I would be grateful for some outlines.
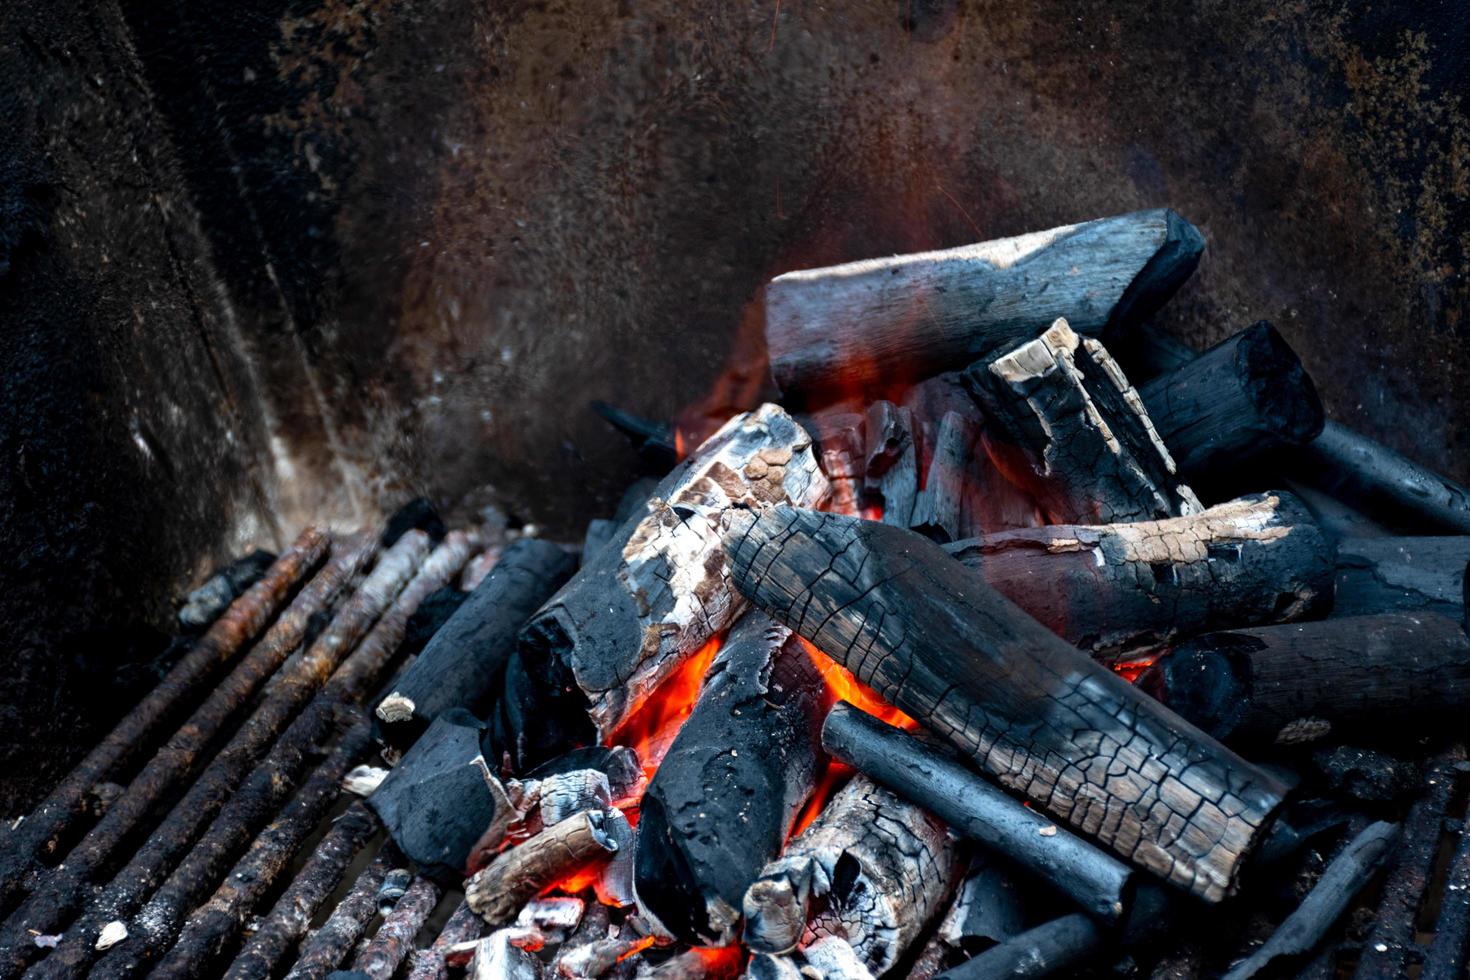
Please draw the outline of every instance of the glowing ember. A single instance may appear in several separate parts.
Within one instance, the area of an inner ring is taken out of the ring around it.
[[[617,958],[617,962],[621,962],[651,947],[655,943],[655,938],[650,935],[638,940]]]
[[[1114,664],[1112,669],[1130,683],[1135,683],[1140,675],[1158,659],[1158,654],[1151,654],[1144,657],[1131,661]]]
[[[662,683],[651,697],[613,733],[608,744],[631,747],[638,753],[646,780],[651,778],[696,703],[705,675],[721,646],[722,638],[717,636],[711,639]]]

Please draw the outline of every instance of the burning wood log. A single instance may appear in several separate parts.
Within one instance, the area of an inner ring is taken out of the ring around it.
[[[865,429],[865,460],[864,464],[866,495],[870,500],[881,501],[883,522],[907,528],[910,524],[918,493],[918,452],[912,411],[885,401],[871,403],[867,410]]]
[[[1248,980],[1273,967],[1279,968],[1281,961],[1309,953],[1341,915],[1358,892],[1368,884],[1398,837],[1398,825],[1380,821],[1369,826],[1346,846],[1330,863],[1315,886],[1301,904],[1257,950],[1227,973],[1224,980]]]
[[[629,519],[611,545],[580,570],[540,611],[522,633],[518,650],[509,666],[495,734],[497,743],[523,769],[576,745],[603,741],[684,661],[743,612],[744,602],[729,584],[722,557],[718,525],[720,515],[734,505],[779,502],[815,505],[827,496],[827,484],[813,455],[810,437],[778,406],[769,405],[731,420],[661,483],[642,513]]]
[[[1204,509],[1190,488],[1179,480],[1174,462],[1136,392],[1099,341],[1078,336],[1065,319],[1059,319],[1044,333],[990,362],[978,362],[966,370],[965,379],[987,415],[986,450],[1010,480],[1033,495],[1053,522],[1090,524],[1175,517]]]
[[[818,727],[825,686],[800,641],[760,612],[749,612],[731,630],[709,670],[696,705],[659,766],[641,802],[635,866],[636,892],[641,906],[671,935],[697,945],[725,946],[737,939],[741,901],[748,886],[779,852],[817,779]]]
[[[1216,738],[1264,740],[1290,744],[1316,740],[1337,729],[1366,730],[1388,723],[1426,732],[1457,721],[1470,702],[1470,642],[1461,623],[1433,613],[1391,613],[1212,633],[1183,642],[1152,665],[1139,679],[1139,686]]]
[[[10,910],[28,887],[27,880],[39,870],[38,857],[55,855],[63,839],[86,810],[91,790],[153,745],[180,705],[186,702],[265,627],[300,580],[319,564],[332,545],[327,532],[307,527],[265,575],[220,617],[156,686],[27,817],[9,832],[0,862],[0,914]],[[270,670],[279,664],[270,651],[281,650],[281,658],[299,641],[306,620],[332,598],[353,570],[340,560],[324,569],[295,599],[276,625],[255,646],[266,652],[245,658],[237,668],[255,677],[254,660],[271,660]],[[239,705],[221,703],[213,706],[223,715]],[[207,725],[216,712],[195,719]],[[366,549],[348,549],[351,553],[367,557]],[[222,701],[230,696],[222,693],[209,702]],[[203,737],[210,738],[218,728],[210,727]]]
[[[1183,474],[1193,475],[1218,471],[1269,450],[1307,444],[1321,432],[1325,417],[1316,389],[1295,353],[1270,323],[1261,321],[1204,352],[1190,362],[1139,387],[1138,392],[1157,431]]]
[[[811,825],[789,843],[782,856],[765,868],[744,895],[745,941],[755,951],[780,954],[828,934],[845,938],[875,975],[892,967],[951,896],[958,872],[958,852],[944,825],[920,808],[858,775],[837,794]]]
[[[884,525],[778,505],[761,512],[732,511],[726,538],[734,584],[754,603],[814,643],[893,704],[950,741],[997,779],[1127,859],[1208,900],[1216,901],[1232,891],[1239,866],[1286,792],[1280,781],[1237,756],[1053,634],[926,538]]]
[[[568,876],[596,858],[612,853],[616,845],[603,831],[603,813],[595,810],[580,813],[551,827],[501,855],[488,866],[471,877],[465,887],[466,903],[492,927],[513,920],[525,903],[541,891]]]
[[[381,739],[398,750],[406,750],[441,712],[454,707],[466,708],[479,717],[488,709],[505,665],[515,647],[517,632],[544,602],[571,577],[577,560],[554,543],[523,537],[507,546],[495,567],[394,683],[392,692],[376,707],[377,729]]]
[[[1186,516],[1156,521],[1087,526],[1061,525],[1007,531],[955,543],[945,548],[997,590],[1069,642],[1104,658],[1172,639],[1182,631],[1194,632],[1294,619],[1327,609],[1333,594],[1333,548],[1302,503],[1289,493],[1251,495]]]
[[[1196,228],[1170,210],[1132,213],[948,250],[861,261],[833,267],[786,273],[767,284],[765,297],[766,337],[773,377],[785,394],[799,393],[812,402],[875,384],[913,381],[964,365],[1036,335],[1060,315],[1070,317],[1079,331],[1094,336],[1106,327],[1139,321],[1159,307],[1195,268],[1204,243]]]
[[[822,728],[822,745],[829,753],[944,820],[954,831],[972,839],[1035,874],[1096,918],[1115,919],[1123,914],[1133,875],[1127,866],[999,790],[940,749],[924,745],[916,738],[882,722],[842,701],[829,714]]]
[[[1458,619],[1464,615],[1465,568],[1470,561],[1470,536],[1427,537],[1344,538],[1337,543],[1335,599],[1332,610],[1334,616],[1349,616],[1398,611],[1432,612]]]

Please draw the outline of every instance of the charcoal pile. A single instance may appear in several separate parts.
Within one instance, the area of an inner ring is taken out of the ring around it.
[[[1185,349],[1151,322],[1198,265],[1205,240],[1177,213],[1135,213],[955,249],[786,273],[764,289],[769,371],[782,400],[749,408],[703,439],[599,405],[663,474],[631,491],[617,520],[593,520],[580,547],[433,527],[329,542],[313,531],[273,564],[258,555],[189,603],[190,629],[205,629],[200,649],[242,644],[235,632],[261,630],[293,581],[326,563],[256,646],[295,681],[271,681],[240,734],[131,863],[114,851],[168,793],[127,788],[63,864],[44,860],[82,832],[81,801],[118,763],[118,745],[13,837],[3,876],[8,948],[0,975],[195,975],[406,978],[845,978],[1462,976],[1470,959],[1470,835],[1460,835],[1470,778],[1459,718],[1470,706],[1466,601],[1470,492],[1328,419],[1304,364],[1269,322],[1251,323],[1206,352]],[[371,573],[313,641],[304,624],[383,549]],[[179,784],[200,765],[189,742],[153,778]],[[204,717],[222,734],[264,680]]]

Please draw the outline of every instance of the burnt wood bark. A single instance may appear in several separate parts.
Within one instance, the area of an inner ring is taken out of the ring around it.
[[[1074,319],[1077,330],[1094,336],[1109,325],[1139,321],[1163,303],[1193,270],[1204,246],[1199,231],[1171,210],[1132,213],[948,250],[860,261],[838,266],[786,273],[768,284],[765,291],[766,337],[773,377],[784,393],[818,400],[879,383],[893,384],[921,379],[963,365],[1034,336],[1060,315]]]
[[[1343,913],[1353,898],[1368,884],[1398,838],[1398,825],[1380,821],[1372,824],[1355,837],[1329,864],[1316,884],[1302,902],[1261,946],[1226,974],[1224,980],[1248,980],[1269,969],[1279,970],[1283,961],[1309,953]]]
[[[1372,614],[1393,611],[1417,611],[1432,612],[1459,619],[1464,613],[1465,568],[1470,559],[1470,536],[1343,538],[1337,545],[1335,598],[1332,610],[1335,616]]]
[[[376,709],[376,727],[381,739],[398,750],[407,749],[442,711],[461,706],[482,717],[499,685],[501,672],[515,647],[517,633],[543,603],[569,579],[576,567],[576,559],[555,543],[523,537],[507,546],[494,568],[395,681],[390,694]]]
[[[937,546],[918,535],[879,524],[778,505],[759,513],[731,512],[727,537],[733,581],[755,604],[808,639],[888,700],[949,741],[1007,786],[1128,860],[1209,901],[1231,892],[1239,866],[1280,802],[1285,789],[1275,778],[1239,757],[1054,635]]]
[[[1099,341],[1077,335],[1065,319],[1059,319],[1037,337],[991,361],[978,361],[965,371],[966,382],[988,417],[985,448],[1009,479],[1033,495],[1054,523],[1101,523],[1174,517],[1204,509],[1192,491],[1179,477],[1174,461],[1158,435],[1137,393]]]
[[[611,544],[584,566],[535,616],[522,633],[505,678],[505,690],[496,715],[496,745],[510,755],[519,769],[533,765],[574,746],[607,741],[618,726],[685,660],[742,613],[745,603],[729,583],[722,558],[718,525],[720,514],[733,505],[789,501],[812,507],[826,497],[828,488],[812,451],[811,438],[779,407],[769,404],[731,420],[661,483],[642,511],[630,517]]]
[[[1456,722],[1470,703],[1470,642],[1461,623],[1433,613],[1391,613],[1209,633],[1178,644],[1139,678],[1139,686],[1217,738],[1267,740],[1288,744],[1312,741],[1335,731],[1374,733],[1389,723],[1397,730],[1431,731]]]
[[[1290,620],[1327,610],[1333,595],[1333,547],[1301,502],[1290,494],[1275,492],[1244,497],[1186,516],[1155,521],[1098,525],[1060,525],[1005,531],[951,544],[945,549],[984,578],[987,583],[1070,643],[1106,659],[1138,648],[1207,630]]]
[[[742,896],[764,866],[778,855],[817,777],[819,719],[825,692],[823,682],[805,649],[786,627],[775,624],[763,613],[751,610],[732,629],[707,673],[697,703],[667,752],[641,800],[634,870],[638,902],[673,936],[696,945],[725,946],[737,939]]]
[[[891,968],[950,899],[959,873],[957,850],[944,825],[917,806],[859,775],[838,792],[808,828],[790,842],[780,858],[765,867],[743,898],[746,943],[757,952],[784,953],[828,935],[844,938],[875,975]]]
[[[1134,872],[1123,863],[1066,830],[1057,828],[1053,821],[1000,790],[942,750],[924,744],[915,737],[883,723],[843,701],[831,710],[822,728],[822,745],[829,753],[942,819],[957,833],[974,840],[1038,876],[1096,918],[1115,919],[1122,915]]]
[[[1325,415],[1315,387],[1295,353],[1270,323],[1261,321],[1205,351],[1188,363],[1140,386],[1137,390],[1157,431],[1183,475],[1216,472],[1270,450],[1302,445],[1314,439],[1322,430]]]
[[[866,502],[882,507],[882,522],[902,527],[909,527],[917,499],[919,483],[917,438],[912,411],[887,401],[876,401],[867,408],[865,426],[865,458],[864,465]]]
[[[465,884],[465,901],[488,925],[497,926],[513,920],[527,901],[541,891],[596,859],[611,854],[617,845],[603,832],[603,812],[592,810],[579,813],[551,827],[500,855],[494,862],[471,877]]]

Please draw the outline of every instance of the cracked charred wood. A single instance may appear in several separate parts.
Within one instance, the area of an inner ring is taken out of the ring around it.
[[[1333,597],[1333,547],[1301,502],[1289,493],[1249,495],[1187,516],[1154,521],[1100,525],[1058,525],[1001,532],[951,544],[945,549],[979,574],[993,587],[1064,639],[1103,659],[1174,639],[1178,634],[1291,620],[1327,610]]]
[[[390,870],[403,859],[389,842],[375,856],[323,924],[304,939],[296,962],[287,974],[286,980],[321,980],[338,966],[366,932],[368,925],[377,914],[377,893]]]
[[[976,841],[1036,875],[1096,918],[1117,919],[1123,912],[1133,873],[1127,866],[997,788],[943,751],[875,718],[842,701],[829,714],[822,728],[822,745],[829,753],[945,821],[955,832]]]
[[[919,491],[910,523],[911,527],[943,543],[961,539],[968,528],[983,523],[981,513],[984,503],[969,475],[973,466],[980,430],[960,413],[950,412],[945,414],[938,428],[923,489]]]
[[[1042,334],[990,362],[977,362],[964,372],[968,386],[986,413],[985,446],[991,458],[1009,480],[1033,495],[1053,523],[1092,524],[1177,517],[1204,509],[1192,490],[1179,478],[1174,460],[1157,433],[1140,398],[1100,342],[1076,334],[1065,319],[1059,319]]]
[[[367,801],[401,852],[423,872],[449,884],[463,878],[472,847],[489,828],[498,828],[500,837],[517,815],[502,783],[485,759],[482,745],[485,725],[463,708],[451,708],[441,713]]]
[[[1026,911],[1020,890],[1012,873],[998,864],[994,858],[983,854],[974,854],[953,902],[913,964],[909,974],[910,980],[930,980],[942,971],[1022,933],[1025,927]]]
[[[1330,862],[1317,883],[1300,905],[1260,947],[1226,974],[1224,980],[1248,980],[1269,969],[1279,970],[1283,961],[1308,954],[1338,919],[1358,892],[1369,883],[1398,837],[1398,825],[1380,821],[1369,826],[1356,837]]]
[[[569,579],[576,567],[576,559],[556,544],[533,538],[520,538],[506,547],[496,565],[393,684],[392,692],[376,707],[376,729],[382,741],[401,751],[410,747],[440,713],[459,706],[480,717],[489,709],[506,663],[515,648],[517,634],[541,605]]]
[[[358,801],[337,818],[289,886],[253,933],[224,975],[227,980],[252,980],[275,975],[276,967],[306,934],[311,921],[343,879],[351,861],[379,829],[379,822],[365,803]]]
[[[184,598],[176,617],[180,627],[186,631],[197,632],[204,630],[237,598],[263,577],[277,557],[264,549],[258,549],[215,571],[203,584],[189,592]]]
[[[1336,583],[1333,616],[1349,616],[1398,611],[1420,611],[1437,613],[1457,619],[1464,615],[1465,568],[1470,559],[1470,536],[1347,538],[1337,542]]]
[[[1470,704],[1470,642],[1461,623],[1433,613],[1391,613],[1211,633],[1179,643],[1141,675],[1138,686],[1216,738],[1297,744],[1317,740],[1334,731],[1373,731],[1388,723],[1400,731],[1431,732],[1457,722]]]
[[[706,676],[698,699],[642,797],[634,868],[639,903],[670,935],[699,946],[725,946],[737,940],[741,901],[748,886],[779,853],[816,781],[819,719],[825,692],[823,681],[800,641],[759,611],[748,612],[729,633]]]
[[[391,911],[385,915],[379,929],[355,959],[352,968],[365,974],[372,980],[390,980],[413,949],[413,940],[436,907],[440,897],[440,889],[426,878],[419,877],[414,879],[404,894]]]
[[[525,769],[570,748],[605,741],[674,670],[743,612],[745,602],[729,584],[720,543],[719,518],[736,505],[783,502],[814,506],[825,498],[829,489],[812,450],[811,438],[780,407],[769,404],[731,420],[663,481],[641,511],[629,519],[612,542],[553,596],[522,631],[496,712],[495,742],[498,749],[509,753],[516,769]]]
[[[865,449],[864,470],[865,502],[876,503],[882,507],[882,522],[902,527],[909,527],[918,494],[918,448],[912,411],[885,401],[877,401],[868,406],[865,423]]]
[[[744,894],[745,942],[755,951],[781,955],[829,934],[847,940],[874,975],[891,969],[952,895],[959,871],[957,847],[944,825],[915,804],[901,798],[861,775],[849,780],[808,827],[789,842],[781,857],[766,866]]]
[[[1139,387],[1138,392],[1158,433],[1184,475],[1216,473],[1267,451],[1307,444],[1321,432],[1324,421],[1322,403],[1299,358],[1270,323],[1262,320],[1199,355],[1188,363]]]
[[[92,956],[91,938],[109,918],[132,914],[147,900],[148,904],[135,929],[135,944],[159,949],[255,835],[282,807],[308,765],[320,759],[346,708],[355,704],[374,686],[396,650],[408,619],[421,601],[457,573],[475,544],[462,531],[449,534],[340,665],[332,668],[351,646],[350,635],[394,587],[394,583],[427,545],[427,535],[416,530],[400,538],[340,616],[309,650],[275,677],[260,706],[95,901],[49,958],[54,964],[85,964]],[[283,724],[287,726],[259,764],[249,766]],[[320,691],[293,720],[286,721],[330,672]]]
[[[779,505],[760,512],[734,511],[726,519],[732,581],[753,603],[806,638],[892,704],[949,741],[1008,788],[1029,797],[1047,812],[1141,867],[1207,900],[1217,901],[1232,891],[1238,867],[1280,804],[1285,788],[1276,778],[1246,761],[1063,641],[924,537],[885,525]]]
[[[1073,913],[1038,926],[1000,944],[964,963],[939,975],[934,980],[1008,980],[1012,978],[1035,978],[1044,977],[1082,963],[1105,946],[1108,939],[1101,927],[1093,920],[1081,913]]]
[[[164,677],[26,818],[8,832],[0,859],[0,915],[11,909],[31,885],[30,879],[42,870],[37,858],[55,858],[63,840],[86,810],[93,787],[118,774],[122,768],[154,744],[168,722],[175,720],[181,708],[270,621],[295,586],[322,561],[332,547],[331,535],[311,526],[303,531],[260,580],[236,600]],[[256,677],[247,660],[272,659],[270,652],[298,642],[306,619],[334,596],[351,572],[340,559],[318,573],[256,645],[267,653],[246,656],[235,669]],[[209,698],[215,710],[194,720],[206,725],[216,712],[226,715],[240,706],[231,693]],[[210,727],[204,737],[210,738],[218,727]]]
[[[513,920],[527,901],[543,890],[599,858],[606,858],[618,845],[603,831],[604,813],[594,810],[576,814],[503,853],[488,866],[472,876],[465,884],[465,901],[488,925],[497,926]]]
[[[1193,271],[1204,246],[1196,228],[1170,210],[1138,212],[947,250],[860,261],[832,267],[790,272],[770,281],[765,290],[766,336],[772,375],[784,394],[804,396],[811,403],[867,386],[912,381],[960,367],[1035,336],[1060,315],[1072,318],[1078,331],[1094,336],[1108,326],[1137,322],[1158,308]]]

